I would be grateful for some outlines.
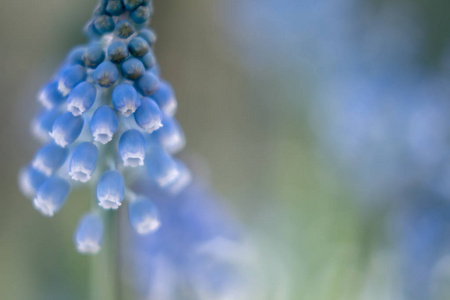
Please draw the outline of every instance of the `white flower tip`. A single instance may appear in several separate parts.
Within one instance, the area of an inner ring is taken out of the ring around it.
[[[174,97],[172,100],[171,98],[170,104],[165,107],[164,111],[167,116],[172,117],[176,114],[177,108],[177,101]]]
[[[18,178],[19,184],[20,190],[21,190],[23,194],[30,198],[33,197],[36,191],[34,189],[30,181],[28,176],[26,175],[24,171],[21,171],[20,175],[19,173],[19,180]]]
[[[68,95],[69,94],[71,90],[65,86],[64,82],[61,79],[58,83],[58,90],[64,97]]]
[[[183,135],[173,135],[173,136],[166,138],[168,139],[162,143],[166,145],[166,150],[171,154],[175,154],[181,151],[186,145],[186,141]]]
[[[141,235],[145,235],[155,231],[159,228],[161,224],[159,220],[151,217],[147,217],[143,222],[139,223],[136,227],[136,231]]]
[[[41,92],[38,97],[38,101],[40,102],[42,106],[49,110],[50,109],[52,108],[52,105],[50,101],[49,101],[47,96],[45,92]]]
[[[103,208],[106,209],[114,209],[112,210],[118,209],[121,205],[121,203],[117,197],[104,197],[106,198],[99,199],[99,201],[98,205]]]
[[[125,155],[124,153],[123,160],[124,166],[133,167],[143,166],[144,164],[144,162],[145,154],[140,154],[126,153]]]
[[[93,135],[94,136],[94,140],[103,144],[105,144],[111,141],[113,137],[113,135],[111,133],[107,132],[100,132],[96,131]]]
[[[151,134],[153,132],[163,127],[163,124],[160,122],[156,123],[151,123],[145,124],[143,128],[146,132]]]
[[[36,159],[32,162],[32,166],[39,171],[40,171],[46,175],[49,176],[52,174],[52,169],[46,166],[41,159]]]
[[[122,114],[126,117],[128,117],[135,112],[137,108],[136,107],[134,104],[127,104],[127,105],[123,107],[119,110],[121,114]]]
[[[31,125],[31,129],[33,136],[35,136],[39,141],[44,142],[48,142],[50,138],[49,133],[44,129],[34,122]]]
[[[176,195],[186,188],[191,182],[192,180],[192,176],[190,172],[189,171],[185,171],[180,174],[177,179],[173,181],[173,184],[169,187],[169,191],[172,195]]]
[[[91,240],[87,239],[89,240],[82,241],[78,241],[77,244],[77,251],[83,254],[96,254],[100,251],[101,247],[98,242]]]
[[[52,137],[56,144],[64,148],[64,147],[68,145],[68,143],[65,138],[65,136],[63,132],[55,131],[53,131],[48,134]]]
[[[83,182],[83,183],[87,182],[91,179],[91,175],[90,172],[82,170],[76,170],[74,171],[70,171],[69,174],[73,180]]]
[[[79,116],[83,114],[86,110],[81,103],[80,103],[73,102],[68,104],[67,110],[73,114],[75,116]]]
[[[161,177],[157,179],[158,184],[162,187],[164,187],[170,184],[176,180],[177,180],[180,174],[178,170],[176,169],[172,169],[174,170],[169,171],[166,175]]]
[[[34,198],[33,203],[34,207],[39,211],[45,216],[51,217],[54,215],[55,209],[53,205],[47,201],[46,201],[42,199],[38,196],[39,197]]]

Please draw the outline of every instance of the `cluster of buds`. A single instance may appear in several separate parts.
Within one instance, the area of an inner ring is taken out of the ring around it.
[[[163,189],[173,192],[181,190],[190,180],[189,172],[182,162],[172,156],[185,146],[184,133],[174,117],[177,107],[174,91],[169,83],[161,79],[153,48],[157,36],[148,26],[153,10],[152,2],[144,0],[101,0],[85,30],[90,43],[73,48],[50,81],[41,89],[38,98],[44,109],[32,120],[32,132],[45,145],[38,150],[30,164],[21,171],[19,180],[23,193],[32,199],[34,207],[45,216],[52,216],[62,208],[70,193],[71,187],[78,182],[87,184],[96,190],[96,204],[93,209],[82,217],[75,235],[76,248],[83,253],[97,253],[101,247],[103,228],[100,210],[117,210],[127,199],[130,222],[139,234],[145,234],[155,231],[160,224],[156,207],[150,199],[137,195],[126,186],[131,186],[133,177],[147,178]]]

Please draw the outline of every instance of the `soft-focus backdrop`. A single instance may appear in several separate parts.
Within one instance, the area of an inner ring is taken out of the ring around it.
[[[207,164],[203,173],[247,231],[259,256],[261,282],[265,282],[269,300],[300,299],[393,299],[449,299],[450,281],[450,121],[450,3],[445,0],[289,0],[171,1],[155,0],[155,13],[152,24],[159,37],[155,50],[164,76],[174,85],[179,103],[178,119],[185,130],[188,142],[186,152]],[[95,0],[54,0],[24,1],[2,0],[0,12],[0,87],[2,102],[0,113],[0,163],[2,199],[0,203],[0,299],[85,299],[89,289],[89,258],[76,253],[71,236],[78,218],[88,207],[87,192],[81,190],[73,194],[62,211],[52,219],[42,218],[17,189],[17,171],[29,160],[38,146],[29,133],[30,118],[37,109],[36,94],[71,48],[86,41],[81,30],[96,4]]]

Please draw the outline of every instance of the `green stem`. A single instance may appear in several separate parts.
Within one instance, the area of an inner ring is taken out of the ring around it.
[[[106,210],[98,207],[97,200],[95,193],[95,188],[92,188],[93,194],[91,204],[93,209],[99,210],[104,224],[104,237],[101,252],[92,257],[91,270],[90,300],[120,300],[122,297],[120,271],[120,210]],[[98,168],[102,173],[107,170],[114,169],[116,166],[108,166],[109,157],[110,157],[112,142],[100,148],[99,156],[103,158],[104,164]]]
[[[92,257],[91,272],[91,300],[120,300],[120,276],[118,251],[119,249],[118,236],[119,232],[118,228],[119,224],[119,216],[117,211],[102,211],[102,216],[105,228],[103,244],[100,253]]]

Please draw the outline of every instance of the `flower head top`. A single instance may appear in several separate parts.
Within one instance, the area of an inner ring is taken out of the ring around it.
[[[35,136],[45,144],[36,154],[32,162],[20,172],[20,184],[25,195],[33,199],[34,207],[44,215],[51,216],[61,209],[70,193],[71,180],[96,186],[97,205],[101,209],[118,209],[126,197],[130,202],[130,222],[141,235],[153,231],[159,226],[156,209],[151,201],[136,195],[126,187],[133,176],[146,177],[163,188],[176,191],[187,185],[188,172],[182,163],[171,156],[184,148],[185,140],[182,129],[174,118],[177,102],[171,85],[160,78],[159,69],[153,49],[156,39],[155,33],[147,26],[153,12],[152,2],[147,0],[101,0],[84,30],[90,43],[73,48],[54,76],[40,91],[38,98],[43,107],[32,122],[32,129]],[[87,253],[96,253],[100,248],[103,229],[99,214],[94,211],[82,218],[75,238],[79,251]]]

